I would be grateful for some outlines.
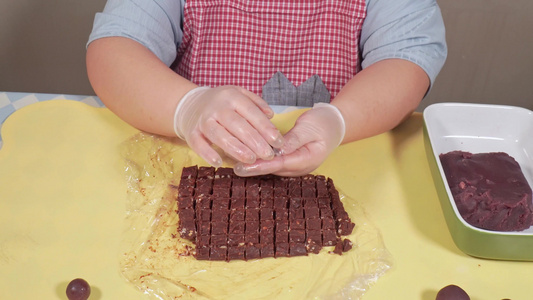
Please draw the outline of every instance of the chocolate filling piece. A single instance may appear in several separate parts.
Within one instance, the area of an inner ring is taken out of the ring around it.
[[[307,175],[299,177],[282,177],[271,175],[248,177],[240,177],[234,174],[233,169],[191,166],[183,168],[178,189],[178,231],[181,237],[195,243],[196,248],[195,255],[196,259],[218,261],[245,260],[273,257],[305,256],[311,253],[318,254],[324,246],[335,246],[334,253],[341,254],[352,249],[352,242],[341,237],[351,234],[355,225],[345,210],[332,179],[319,175]]]

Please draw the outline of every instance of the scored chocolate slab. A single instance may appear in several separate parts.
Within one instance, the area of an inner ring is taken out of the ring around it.
[[[282,177],[271,175],[248,177],[238,177],[231,168],[220,168],[191,166],[183,168],[178,189],[177,203],[179,220],[178,231],[181,237],[194,242],[196,247],[195,256],[197,260],[213,260],[217,261],[244,260],[272,257],[306,256],[310,253],[319,253],[323,246],[336,246],[347,251],[351,248],[351,241],[341,237],[351,234],[355,226],[345,209],[332,179],[319,175],[307,175],[299,177]]]

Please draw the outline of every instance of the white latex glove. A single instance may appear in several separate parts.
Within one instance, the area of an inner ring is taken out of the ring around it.
[[[345,134],[345,123],[342,115],[338,108],[333,105],[324,103],[316,103],[312,109],[305,112],[297,119],[294,127],[284,136],[285,142],[281,150],[281,155],[277,156],[271,160],[259,160],[253,164],[239,163],[234,167],[236,174],[242,176],[250,176],[271,173],[282,176],[298,176],[307,174],[318,168],[334,149],[339,146],[343,139]]]
[[[218,167],[222,165],[222,159],[218,152],[212,147],[213,143],[230,156],[241,162],[250,164],[255,162],[257,158],[268,160],[274,157],[273,147],[280,147],[283,143],[283,137],[276,127],[268,120],[273,117],[273,112],[266,102],[255,94],[242,88],[234,86],[222,86],[217,88],[201,87],[193,89],[182,98],[176,109],[174,119],[174,129],[176,134],[187,142],[192,149],[212,166]]]

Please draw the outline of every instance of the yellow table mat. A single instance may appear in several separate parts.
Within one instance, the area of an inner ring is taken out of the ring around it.
[[[147,299],[124,279],[116,267],[120,259],[120,237],[123,232],[123,221],[127,196],[125,192],[124,163],[119,149],[123,142],[138,132],[103,108],[94,108],[70,101],[51,101],[30,105],[18,111],[6,120],[2,128],[3,146],[0,153],[0,290],[4,299],[65,299],[64,290],[69,280],[78,277],[86,278],[93,288],[92,299]],[[362,202],[369,218],[381,232],[386,246],[394,258],[394,266],[364,295],[363,299],[414,299],[433,300],[439,288],[452,283],[463,287],[473,299],[529,299],[533,291],[529,279],[533,274],[532,263],[482,260],[466,256],[455,247],[445,224],[427,163],[423,144],[421,115],[416,114],[398,128],[382,135],[339,147],[334,153],[316,172],[333,178],[338,188],[350,197]]]

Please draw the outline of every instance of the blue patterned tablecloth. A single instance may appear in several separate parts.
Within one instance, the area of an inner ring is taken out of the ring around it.
[[[96,96],[78,95],[56,94],[34,93],[8,92],[0,92],[0,130],[3,123],[12,113],[21,108],[30,104],[42,101],[52,100],[65,99],[83,102],[89,105],[97,107],[102,107],[104,106],[100,99]],[[2,141],[1,132],[0,133],[0,149],[3,143]]]

